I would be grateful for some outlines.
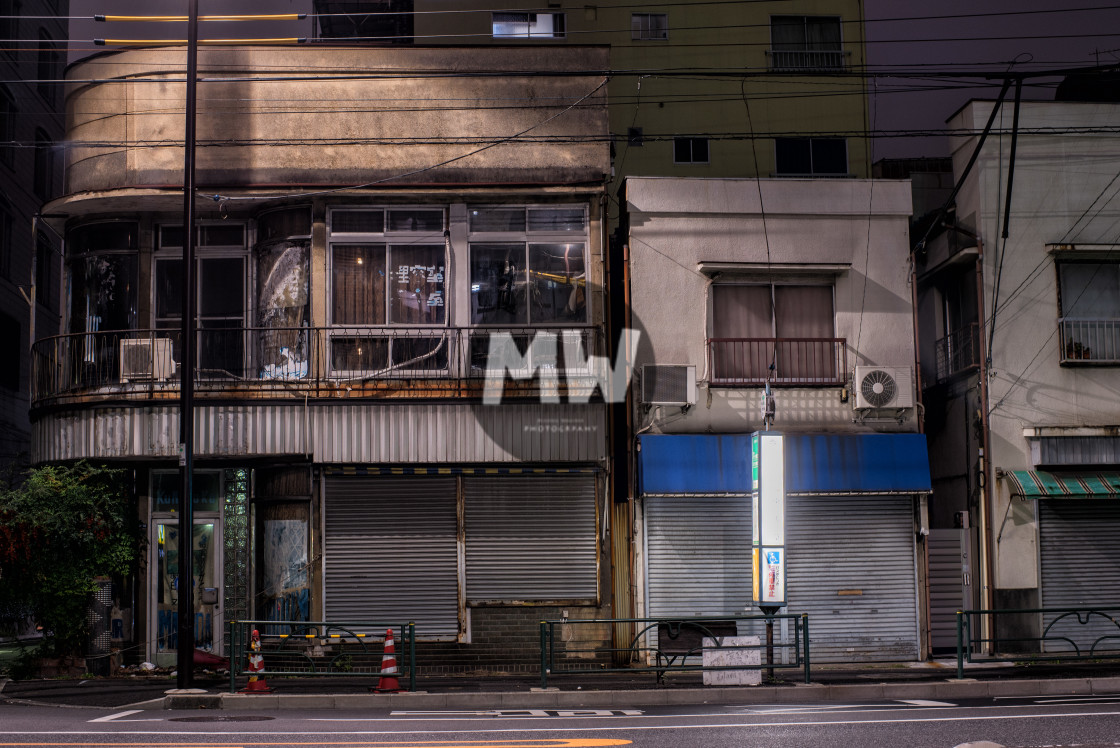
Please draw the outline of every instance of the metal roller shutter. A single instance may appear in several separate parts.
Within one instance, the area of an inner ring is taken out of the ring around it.
[[[935,652],[955,652],[957,644],[957,612],[973,607],[965,595],[970,581],[967,572],[966,529],[931,529],[927,541],[929,564],[929,590],[932,646]]]
[[[419,639],[455,639],[459,634],[456,480],[453,476],[339,476],[326,479],[324,517],[325,528],[324,555],[325,616],[328,621],[415,622]]]
[[[467,598],[469,602],[507,600],[576,600],[594,603],[597,597],[597,564],[595,475],[512,475],[463,477]]]
[[[1041,580],[1041,607],[1071,608],[1089,606],[1103,607],[1120,606],[1120,529],[1120,505],[1114,499],[1038,500]],[[1087,625],[1080,625],[1073,616],[1059,621],[1049,633],[1049,637],[1069,637],[1085,655],[1098,637],[1120,635],[1116,625],[1095,615]],[[1069,642],[1047,641],[1044,646],[1047,652],[1074,651]],[[1120,640],[1112,639],[1097,644],[1096,651],[1120,651]],[[1044,629],[1057,618],[1058,614],[1045,614],[1043,618]]]
[[[789,497],[787,507],[788,588],[789,612],[809,614],[811,655],[814,662],[917,660],[919,653],[919,633],[917,615],[917,572],[911,496],[842,497]]]
[[[652,497],[644,499],[647,554],[648,617],[734,615],[744,615],[751,604],[751,530],[749,497],[699,496],[683,497]]]

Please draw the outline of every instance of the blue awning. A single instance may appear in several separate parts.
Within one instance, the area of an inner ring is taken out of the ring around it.
[[[787,434],[785,439],[786,495],[806,494],[848,495],[929,493],[931,486],[926,440],[924,434]],[[753,488],[750,475],[750,434],[720,435],[691,434],[687,435],[646,435],[639,437],[640,488],[643,495],[696,494],[749,494]]]

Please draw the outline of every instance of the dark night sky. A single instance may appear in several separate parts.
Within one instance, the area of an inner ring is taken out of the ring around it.
[[[1045,70],[1120,62],[1120,5],[1088,0],[866,0],[868,60],[873,71],[979,71],[997,74],[1007,70]],[[874,78],[868,84],[873,97],[870,126],[875,132],[942,129],[946,119],[971,98],[993,98],[998,92],[998,82],[989,88],[961,79]],[[150,38],[185,37],[185,23],[101,23],[74,21],[71,27],[71,60],[97,50],[89,41],[94,38]],[[186,0],[71,0],[70,16],[102,14],[186,14]],[[202,24],[200,37],[235,37],[312,36],[312,19],[294,22]],[[311,12],[311,0],[199,0],[200,14]],[[874,159],[948,155],[946,138],[880,137],[875,140]],[[1025,89],[1025,97],[1052,99],[1054,79],[1047,85]],[[796,1],[791,0],[789,11],[796,11]]]

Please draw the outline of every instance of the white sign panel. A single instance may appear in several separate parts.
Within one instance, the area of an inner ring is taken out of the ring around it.
[[[764,546],[781,546],[785,544],[785,526],[784,446],[782,434],[759,434],[760,448],[760,480],[757,491],[759,497],[760,543]]]

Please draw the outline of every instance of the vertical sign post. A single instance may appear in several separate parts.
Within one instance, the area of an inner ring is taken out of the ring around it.
[[[752,580],[753,602],[768,616],[773,616],[786,602],[785,487],[784,439],[782,433],[763,431],[753,433],[751,438],[752,504]],[[768,676],[773,678],[773,622],[770,618],[767,622],[767,652]]]

